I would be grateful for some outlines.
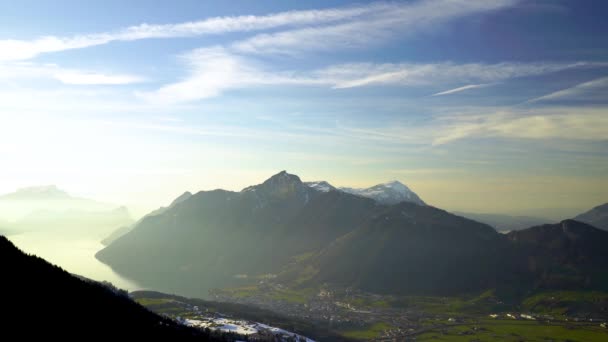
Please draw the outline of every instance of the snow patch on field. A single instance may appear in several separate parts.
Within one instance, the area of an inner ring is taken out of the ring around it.
[[[313,340],[289,331],[259,323],[242,320],[236,320],[225,318],[206,318],[204,319],[184,319],[182,322],[186,325],[201,328],[208,328],[211,330],[234,333],[242,335],[252,335],[257,334],[270,333],[281,340],[296,337],[296,341],[316,342]]]

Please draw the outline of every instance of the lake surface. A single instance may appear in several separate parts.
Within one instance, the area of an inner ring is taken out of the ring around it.
[[[98,281],[107,281],[120,288],[130,291],[145,289],[139,285],[134,281],[127,278],[116,273],[108,266],[102,263],[95,258],[95,254],[104,247],[101,242],[90,238],[82,237],[66,237],[56,233],[34,232],[25,232],[14,235],[6,236],[19,248],[29,254],[33,254],[45,259],[47,261],[61,267],[71,273],[77,274]]]

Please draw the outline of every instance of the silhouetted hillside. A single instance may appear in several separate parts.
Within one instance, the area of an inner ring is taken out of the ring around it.
[[[0,313],[0,335],[2,340],[20,340],[41,339],[46,340],[133,339],[140,340],[147,339],[213,341],[207,333],[179,325],[171,320],[158,316],[132,301],[125,292],[90,281],[78,278],[36,256],[30,256],[23,253],[4,237],[0,235],[0,258],[2,273],[0,288],[3,295]]]

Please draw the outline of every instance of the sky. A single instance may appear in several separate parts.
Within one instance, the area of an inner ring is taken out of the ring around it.
[[[395,179],[407,184],[429,204],[449,210],[520,214],[575,213],[608,201],[608,20],[608,3],[601,0],[424,0],[377,2],[324,1],[19,1],[0,1],[0,194],[26,186],[54,184],[71,193],[129,206],[136,216],[168,203],[183,192],[216,189],[240,190],[285,169],[305,180],[326,180],[337,186],[368,186]]]

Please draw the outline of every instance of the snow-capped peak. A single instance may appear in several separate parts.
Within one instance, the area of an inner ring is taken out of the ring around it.
[[[337,190],[359,196],[373,199],[381,204],[390,205],[396,204],[402,202],[407,202],[422,205],[426,205],[422,199],[404,184],[396,180],[395,180],[380,184],[367,188],[355,188],[343,187],[337,188],[325,181],[316,181],[304,182],[304,185],[315,190],[323,192],[328,192],[332,190]]]
[[[408,202],[420,205],[427,205],[419,198],[420,197],[402,183],[396,180],[361,189],[353,188],[340,188],[342,191],[364,197],[371,198],[382,204],[386,204],[390,205],[402,202]]]

